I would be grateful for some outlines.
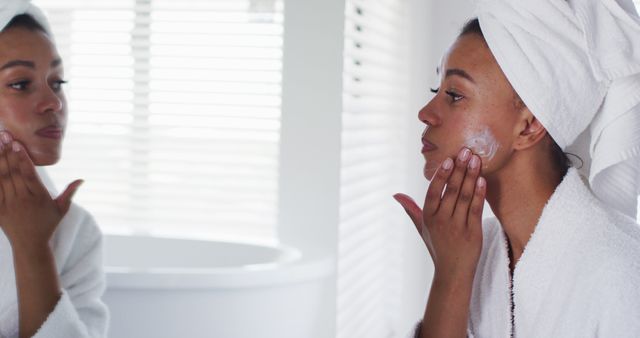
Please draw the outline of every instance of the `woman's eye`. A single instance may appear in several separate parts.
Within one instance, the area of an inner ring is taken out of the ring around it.
[[[16,82],[9,84],[9,87],[16,90],[23,91],[21,90],[26,90],[28,86],[30,83],[30,81],[18,81],[20,82]]]
[[[53,82],[52,87],[53,89],[57,91],[61,89],[63,85],[67,83],[68,81],[61,80],[57,80]]]
[[[456,93],[452,91],[446,91],[446,94],[451,97],[452,102],[456,102],[463,98],[463,96]]]
[[[439,89],[440,88],[431,88],[430,91],[431,93],[436,94],[438,93]]]

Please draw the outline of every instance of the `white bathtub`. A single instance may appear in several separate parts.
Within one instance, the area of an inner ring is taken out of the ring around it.
[[[228,338],[324,338],[330,335],[332,315],[327,295],[331,295],[334,266],[331,260],[305,261],[296,249],[236,243],[126,236],[106,236],[105,243],[107,282],[108,286],[104,299],[111,311],[111,321],[109,337],[118,338],[132,337],[136,338],[153,337],[192,338],[205,337]]]

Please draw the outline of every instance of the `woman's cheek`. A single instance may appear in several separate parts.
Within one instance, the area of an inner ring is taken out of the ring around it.
[[[488,127],[483,127],[478,130],[469,130],[465,131],[464,136],[465,137],[464,146],[468,147],[475,154],[481,157],[484,168],[494,158],[500,146],[496,138]]]

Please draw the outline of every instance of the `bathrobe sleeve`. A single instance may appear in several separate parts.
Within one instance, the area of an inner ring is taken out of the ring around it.
[[[52,245],[59,274],[62,291],[60,299],[52,312],[33,338],[90,338],[105,337],[108,323],[108,311],[101,299],[105,289],[105,277],[103,269],[102,246],[102,236],[100,231],[91,215],[76,205],[72,206],[61,222],[52,241]]]

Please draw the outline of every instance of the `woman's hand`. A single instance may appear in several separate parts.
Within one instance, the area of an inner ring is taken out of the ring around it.
[[[435,269],[434,278],[442,278],[446,280],[456,280],[461,278],[472,281],[480,255],[482,246],[482,214],[486,190],[486,181],[480,176],[481,160],[477,155],[473,155],[470,150],[463,148],[454,163],[452,159],[448,158],[442,163],[431,182],[428,189],[423,210],[408,196],[403,194],[393,196],[403,207],[415,225],[427,247],[433,260]]]
[[[464,148],[454,162],[450,157],[443,162],[432,180],[428,189],[423,210],[407,195],[399,194],[394,196],[407,212],[418,230],[432,257],[435,269],[428,302],[418,336],[423,338],[432,337],[465,337],[468,319],[473,280],[482,247],[482,214],[486,190],[486,181],[480,177],[481,159]]]
[[[57,198],[53,199],[40,179],[32,162],[25,148],[17,141],[13,140],[10,134],[4,131],[0,135],[0,225],[10,242],[14,251],[46,248],[55,229],[70,207],[71,199],[82,181],[77,180],[70,184],[64,192]]]

